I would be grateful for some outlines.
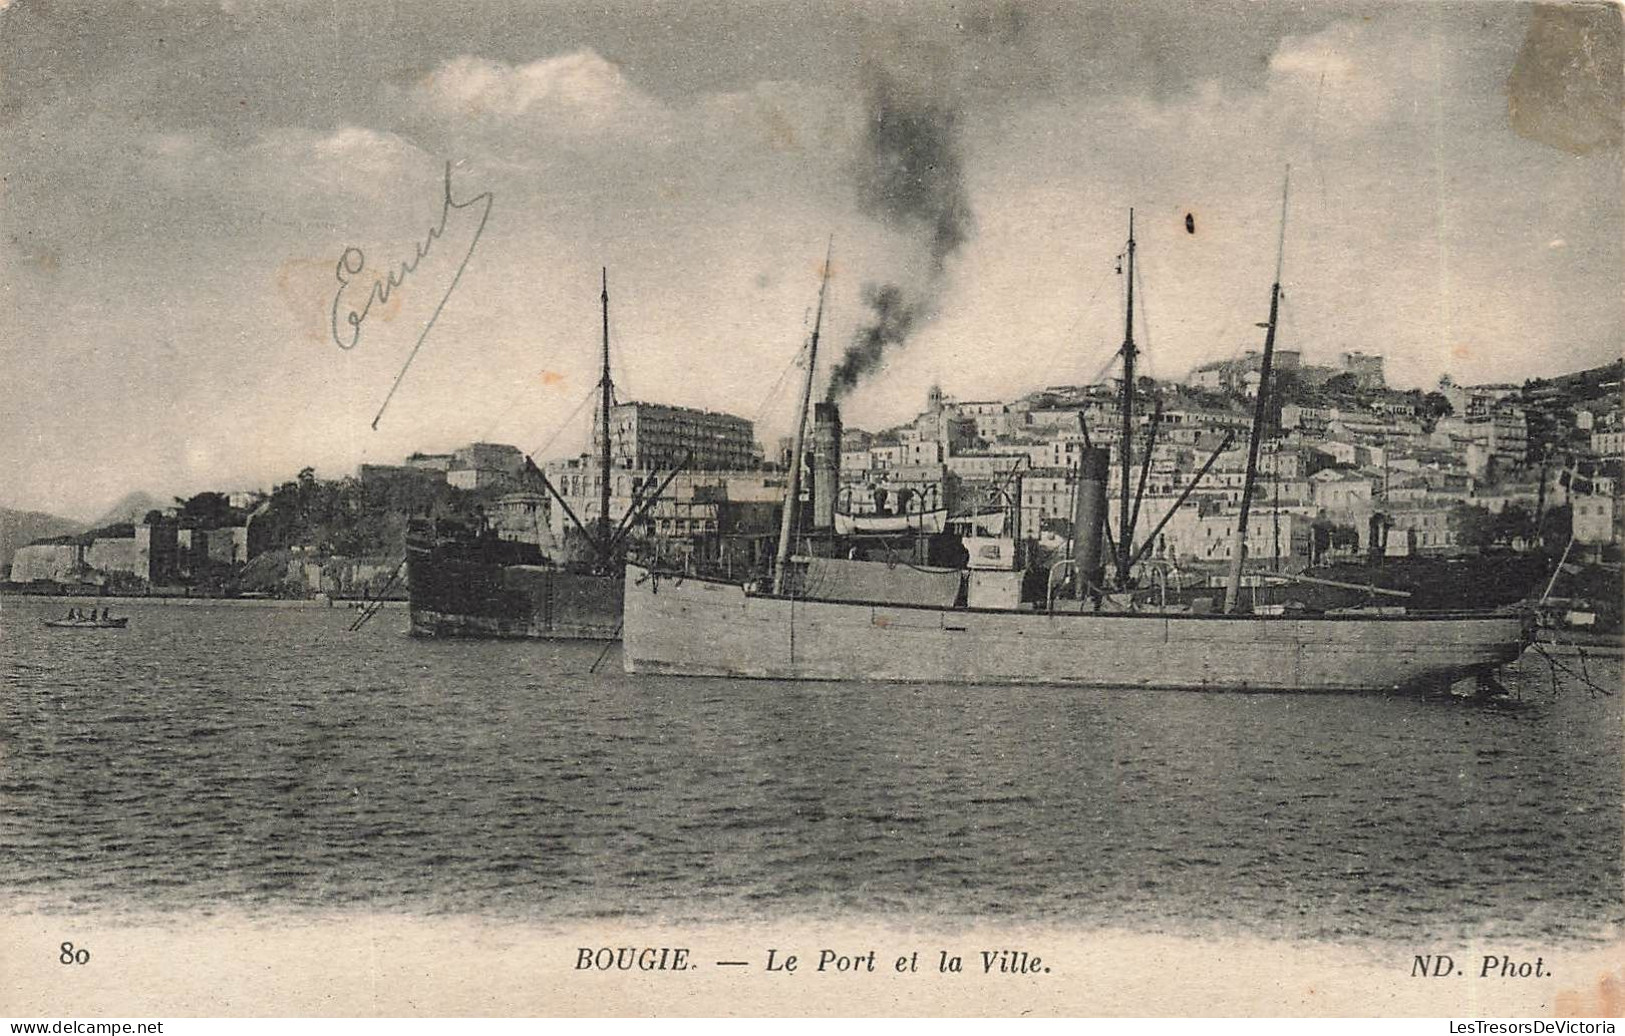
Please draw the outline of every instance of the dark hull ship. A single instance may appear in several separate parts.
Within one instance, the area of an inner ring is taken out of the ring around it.
[[[601,296],[603,312],[598,514],[584,524],[541,470],[526,458],[525,477],[546,489],[588,546],[587,557],[551,557],[537,544],[502,539],[492,532],[455,523],[416,522],[408,532],[406,556],[411,634],[416,636],[494,639],[551,639],[618,640],[624,593],[624,546],[627,533],[650,509],[677,470],[668,473],[658,489],[635,500],[617,526],[609,520],[611,476],[610,410],[614,400],[609,361],[607,270]]]
[[[415,636],[496,639],[568,639],[611,640],[619,637],[623,589],[623,578],[555,565],[533,545],[463,534],[461,530],[448,535],[431,527],[407,541],[410,631]]]

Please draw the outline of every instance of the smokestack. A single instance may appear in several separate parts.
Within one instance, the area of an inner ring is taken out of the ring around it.
[[[1074,512],[1074,557],[1076,565],[1074,580],[1074,595],[1080,599],[1085,598],[1088,585],[1101,586],[1103,582],[1103,525],[1107,507],[1106,492],[1110,462],[1110,453],[1102,447],[1086,447],[1081,457]]]
[[[842,428],[839,406],[831,402],[820,402],[815,405],[813,436],[813,516],[812,527],[817,530],[832,530],[839,486]]]

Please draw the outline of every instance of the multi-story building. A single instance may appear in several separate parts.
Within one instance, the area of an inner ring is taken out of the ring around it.
[[[516,447],[504,444],[474,443],[455,450],[445,480],[455,488],[467,490],[507,489],[516,486],[525,463],[524,454]]]
[[[1020,533],[1024,539],[1040,540],[1045,521],[1064,522],[1069,529],[1072,516],[1075,470],[1057,467],[1039,467],[1022,473],[1020,480]]]
[[[1010,449],[998,450],[960,451],[947,457],[944,461],[948,470],[961,479],[980,480],[997,480],[1005,477],[1033,461],[1033,452],[1028,446]]]
[[[761,467],[762,455],[751,421],[734,415],[661,404],[630,402],[613,406],[610,411],[612,466],[625,470],[671,469],[682,463],[686,455],[692,454],[687,466],[692,471],[748,471]],[[591,456],[596,458],[601,447],[601,421],[595,415]]]
[[[1324,432],[1330,422],[1341,416],[1335,408],[1308,406],[1293,403],[1284,405],[1281,409],[1280,426],[1283,430],[1301,430],[1306,433],[1314,434]]]
[[[726,506],[775,507],[782,504],[787,478],[783,472],[758,469],[746,471],[712,471],[685,469],[676,473],[648,512],[649,523],[658,535],[685,536],[718,531],[718,516]],[[575,529],[570,513],[591,530],[600,515],[600,470],[590,455],[549,462],[543,470],[568,507],[548,507],[547,514],[549,534],[561,542]],[[629,510],[653,492],[670,472],[614,469],[610,476],[609,519],[617,527]],[[810,492],[805,480],[801,489],[804,497]]]
[[[1591,444],[1592,452],[1600,456],[1619,457],[1625,454],[1625,429],[1616,427],[1610,429],[1593,431],[1591,438]]]
[[[1476,417],[1489,413],[1498,403],[1522,393],[1520,387],[1509,383],[1490,383],[1468,386],[1458,385],[1447,373],[1438,381],[1438,390],[1450,404],[1454,415],[1458,417]]]
[[[910,427],[904,430],[913,439],[940,443],[950,451],[969,445],[977,436],[977,424],[974,418],[960,416],[952,408],[945,407],[921,413]]]
[[[1325,511],[1337,513],[1370,511],[1373,493],[1373,483],[1368,477],[1344,470],[1327,469],[1319,472],[1311,479],[1314,485],[1313,495],[1315,506]]]
[[[1576,542],[1588,545],[1617,543],[1616,502],[1612,497],[1603,495],[1577,496],[1571,499],[1572,513],[1572,532]]]
[[[500,538],[512,541],[536,544],[549,552],[555,544],[551,529],[551,498],[546,493],[529,490],[507,493],[491,502],[486,511],[488,519]]]
[[[1495,404],[1488,411],[1464,418],[1444,418],[1439,421],[1433,436],[1435,442],[1461,451],[1470,473],[1477,477],[1484,477],[1491,463],[1518,465],[1526,462],[1528,451],[1528,426],[1524,409],[1510,404]]]
[[[1387,525],[1384,542],[1384,553],[1388,556],[1409,556],[1423,554],[1446,554],[1455,552],[1457,545],[1457,531],[1451,513],[1455,504],[1420,502],[1394,506],[1391,501],[1384,511]],[[1369,549],[1370,525],[1361,522],[1356,528],[1362,536],[1362,549]]]
[[[951,407],[961,418],[969,418],[974,422],[976,438],[986,442],[994,442],[1011,434],[1012,428],[1011,412],[1007,404],[994,401],[955,402]]]
[[[1153,543],[1146,557],[1183,564],[1228,563],[1235,551],[1238,515],[1227,512],[1212,513],[1200,505],[1189,502],[1173,514]],[[1306,515],[1292,511],[1257,508],[1250,513],[1247,529],[1247,558],[1254,563],[1291,570],[1301,569],[1307,565],[1313,545],[1312,520]]]

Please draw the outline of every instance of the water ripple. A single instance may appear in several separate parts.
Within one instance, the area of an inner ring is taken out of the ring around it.
[[[1157,931],[1213,929],[1309,938],[1551,937],[1602,932],[1620,925],[1622,705],[1566,687],[1554,694],[1544,669],[1523,674],[1523,701],[1487,704],[1450,699],[761,684],[628,678],[613,669],[588,677],[598,645],[416,642],[400,635],[389,614],[351,635],[346,611],[133,606],[131,628],[96,640],[39,626],[43,606],[6,601],[0,620],[0,888],[37,909],[185,910],[318,908],[564,919],[653,916],[702,920],[832,911],[950,917],[987,916]],[[1614,661],[1599,678],[1620,681]]]

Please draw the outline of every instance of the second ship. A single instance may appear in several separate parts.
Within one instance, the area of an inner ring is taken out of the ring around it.
[[[547,639],[614,640],[620,637],[625,562],[630,542],[642,538],[648,553],[710,551],[712,562],[749,564],[755,538],[749,533],[752,522],[770,528],[759,503],[736,501],[725,507],[702,502],[731,533],[726,544],[713,537],[708,545],[676,539],[660,544],[643,537],[656,505],[693,458],[694,450],[679,447],[663,453],[660,464],[633,477],[616,470],[614,423],[615,401],[610,365],[607,270],[602,285],[603,336],[595,434],[596,470],[562,475],[582,512],[571,506],[566,492],[526,457],[519,480],[545,490],[558,514],[569,521],[561,536],[542,533],[539,522],[535,536],[511,539],[484,521],[416,520],[409,527],[406,548],[410,630],[414,636],[495,639]],[[755,443],[747,422],[729,418],[732,437]],[[671,410],[630,403],[633,421],[650,410]],[[596,500],[583,501],[582,489],[596,489]],[[629,494],[612,492],[622,482],[629,483]]]

